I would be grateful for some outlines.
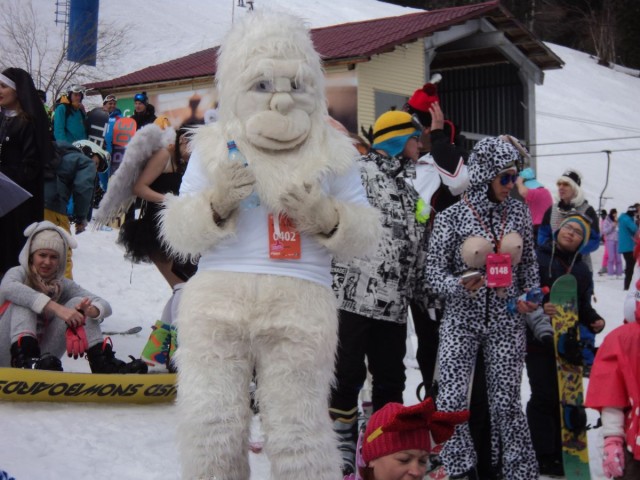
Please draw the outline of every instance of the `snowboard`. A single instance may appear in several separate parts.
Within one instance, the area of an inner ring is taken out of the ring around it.
[[[171,402],[175,399],[177,391],[175,374],[166,373],[160,374],[99,374],[20,369],[16,368],[0,368],[0,400],[11,401],[81,402],[106,403],[130,403],[143,404]]]
[[[121,117],[116,120],[113,127],[112,151],[111,174],[113,175],[120,165],[126,149],[126,147],[136,131],[137,125],[134,119],[130,117]]]
[[[96,144],[101,148],[106,149],[105,144],[105,135],[109,120],[109,114],[99,107],[96,107],[87,114],[88,135],[88,139]]]
[[[559,405],[561,418],[562,456],[566,480],[590,479],[589,460],[588,456],[586,414],[584,404],[582,355],[575,354],[572,361],[570,353],[572,345],[579,341],[579,331],[577,305],[577,285],[576,278],[571,274],[564,274],[553,283],[550,294],[550,302],[556,306],[557,313],[552,319],[556,360],[556,367],[559,391]]]

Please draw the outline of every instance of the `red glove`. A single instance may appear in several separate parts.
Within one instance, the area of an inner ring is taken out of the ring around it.
[[[606,478],[621,477],[624,472],[624,466],[623,438],[618,436],[610,436],[605,438],[604,444],[603,463],[603,472]]]
[[[76,359],[84,356],[85,352],[88,348],[88,343],[85,330],[83,324],[75,328],[68,327],[66,331],[66,348],[68,356]]]

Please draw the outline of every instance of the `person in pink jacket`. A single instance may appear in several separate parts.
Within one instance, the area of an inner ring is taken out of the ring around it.
[[[603,472],[606,477],[623,480],[640,479],[640,392],[640,267],[636,259],[634,282],[635,288],[630,292],[625,301],[625,324],[617,328],[607,335],[598,351],[592,370],[585,405],[601,412],[604,439]]]

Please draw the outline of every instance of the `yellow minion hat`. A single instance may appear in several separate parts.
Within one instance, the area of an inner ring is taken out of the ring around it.
[[[414,126],[411,115],[409,113],[401,111],[388,111],[380,116],[376,121],[374,125],[372,148],[383,150],[392,156],[396,156],[402,152],[407,141],[410,137],[420,135],[421,131]]]

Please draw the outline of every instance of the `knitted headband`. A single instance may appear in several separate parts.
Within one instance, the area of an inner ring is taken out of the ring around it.
[[[563,173],[559,179],[559,181],[565,181],[573,186],[580,187],[581,185],[581,177],[579,173],[575,171],[571,170],[568,170]]]

